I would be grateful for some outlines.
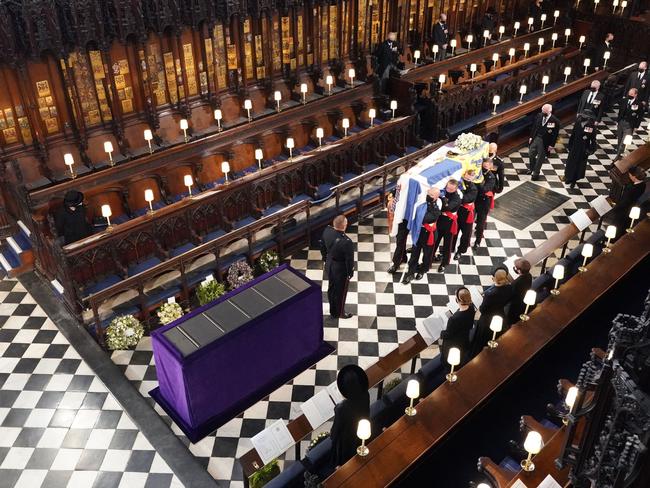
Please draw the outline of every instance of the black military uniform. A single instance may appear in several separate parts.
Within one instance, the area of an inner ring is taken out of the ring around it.
[[[343,317],[348,319],[349,315],[344,310],[348,284],[354,273],[354,249],[352,240],[343,232],[328,226],[323,233],[321,244],[321,251],[325,265],[325,273],[328,278],[328,296],[330,307],[330,315],[335,318]]]
[[[568,144],[569,152],[566,163],[565,176],[565,183],[570,185],[572,189],[578,180],[584,178],[586,170],[588,157],[595,152],[596,146],[596,136],[597,132],[594,118],[583,118],[575,124]]]
[[[379,45],[376,52],[377,64],[377,70],[376,74],[379,79],[380,89],[382,93],[386,93],[386,86],[388,78],[389,78],[391,69],[397,68],[399,61],[399,46],[397,42],[387,39]]]
[[[598,90],[593,92],[591,89],[587,89],[582,93],[577,110],[577,118],[578,122],[584,115],[592,114],[595,118],[597,122],[600,122],[605,105],[605,94]]]
[[[443,60],[446,58],[447,48],[449,41],[449,33],[447,24],[439,20],[434,24],[433,31],[433,43],[438,46],[438,58],[436,59]]]
[[[639,97],[631,98],[629,96],[622,99],[619,105],[618,123],[617,128],[618,146],[615,160],[620,158],[625,148],[624,142],[625,136],[633,134],[634,130],[638,128],[642,119],[643,109],[638,98]]]
[[[459,187],[463,194],[460,207],[457,212],[458,218],[458,233],[457,237],[460,236],[458,247],[454,259],[458,260],[462,254],[466,253],[470,244],[475,218],[475,203],[478,193],[477,185],[470,181],[462,179]]]
[[[478,193],[475,204],[476,211],[475,228],[475,236],[474,249],[478,248],[483,238],[484,232],[486,226],[488,214],[493,206],[494,193],[496,184],[496,178],[493,172],[489,170],[482,169],[483,177],[483,182],[478,187]]]
[[[417,241],[412,249],[410,258],[408,262],[408,271],[404,278],[403,283],[408,284],[417,272],[416,279],[420,279],[423,275],[429,271],[431,264],[433,255],[435,239],[435,233],[441,212],[437,201],[428,195],[426,196],[426,210],[422,220],[422,227],[420,230]],[[420,261],[420,254],[424,256],[421,264]]]
[[[647,69],[642,71],[638,70],[633,72],[629,75],[625,85],[625,89],[624,93],[628,93],[631,88],[636,88],[638,91],[638,98],[647,111],[650,92],[650,73]]]
[[[504,175],[505,164],[503,160],[498,156],[495,155],[491,158],[492,160],[493,169],[491,170],[496,177],[495,188],[494,193],[500,193],[503,191],[505,183],[505,173]]]
[[[437,229],[438,234],[433,252],[436,252],[443,239],[444,241],[441,248],[441,256],[436,257],[436,261],[442,261],[437,271],[444,272],[445,266],[449,264],[454,243],[458,230],[458,217],[457,212],[461,204],[461,197],[457,191],[448,194],[444,189],[440,196],[442,203],[441,215],[438,220]]]
[[[560,126],[560,121],[556,116],[539,113],[534,120],[530,136],[529,157],[530,158],[528,174],[532,174],[532,180],[538,180],[542,164],[547,155],[547,148],[555,146],[559,134]]]

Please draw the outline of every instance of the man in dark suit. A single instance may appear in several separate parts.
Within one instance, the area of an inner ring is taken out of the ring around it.
[[[498,146],[495,142],[489,144],[489,157],[492,161],[492,171],[496,178],[496,180],[494,192],[498,194],[502,192],[505,184],[505,174],[504,176],[505,165],[504,161],[497,154],[498,150]]]
[[[549,103],[542,106],[541,113],[537,115],[533,123],[529,141],[529,168],[526,174],[532,175],[532,180],[535,181],[539,180],[541,167],[543,162],[549,153],[553,152],[559,134],[560,126],[560,120],[552,114],[552,107]]]
[[[618,235],[622,235],[624,229],[628,227],[630,223],[629,214],[630,210],[633,206],[638,205],[638,201],[645,192],[646,187],[645,180],[646,174],[644,170],[637,166],[629,168],[628,174],[631,184],[626,186],[622,194],[621,198],[612,211],[614,224],[618,229]]]
[[[523,301],[525,293],[532,287],[532,276],[530,273],[531,266],[530,262],[522,258],[514,260],[514,269],[518,276],[512,283],[513,294],[510,302],[506,307],[507,320],[504,325],[504,331],[512,325],[520,321],[519,317],[525,310],[525,305]]]
[[[387,83],[391,69],[397,69],[399,62],[399,46],[397,42],[397,32],[390,32],[387,39],[379,45],[376,51],[377,65],[377,70],[376,74],[379,80],[380,89],[382,93],[386,93]]]
[[[415,243],[412,249],[410,258],[408,264],[408,270],[401,283],[408,284],[414,277],[419,280],[429,271],[431,264],[434,250],[435,234],[440,214],[439,201],[440,191],[437,187],[432,187],[427,191],[426,206],[421,207],[424,214],[421,221],[422,225]],[[423,254],[423,260],[420,264],[420,254]],[[418,218],[418,212],[419,208],[416,212],[416,218]]]
[[[447,49],[449,41],[449,34],[448,27],[446,23],[446,14],[441,12],[438,22],[436,22],[433,28],[433,43],[438,46],[438,59],[443,60],[446,58]]]
[[[530,4],[529,11],[529,17],[532,17],[534,19],[534,23],[528,28],[531,33],[534,29],[535,23],[540,22],[541,24],[541,15],[543,12],[543,8],[542,6],[543,0],[535,0]]]
[[[593,54],[592,65],[599,68],[603,67],[605,63],[604,54],[606,52],[610,52],[610,56],[612,56],[614,35],[611,32],[606,34],[604,41],[601,42],[594,47]]]
[[[325,273],[328,279],[328,296],[330,307],[330,317],[335,318],[350,318],[352,314],[345,312],[345,301],[347,293],[348,284],[354,273],[354,248],[352,240],[345,233],[348,223],[345,215],[338,215],[334,220],[332,226],[328,226],[323,233],[321,241],[321,252],[325,265]]]
[[[438,268],[438,272],[444,272],[446,267],[450,262],[453,245],[458,231],[458,219],[457,212],[461,205],[461,197],[458,191],[458,181],[454,179],[450,179],[447,183],[445,189],[440,192],[442,204],[441,213],[437,226],[438,234],[434,249],[434,253],[442,242],[441,255],[437,256],[435,260],[441,262]]]
[[[638,128],[641,122],[643,113],[643,109],[638,98],[638,90],[632,87],[628,92],[626,97],[619,102],[619,107],[617,131],[618,144],[616,157],[614,161],[620,159],[622,154],[625,149],[625,136],[633,134],[634,130]]]
[[[643,61],[639,63],[638,70],[631,72],[626,82],[625,88],[625,92],[629,92],[630,88],[636,88],[638,91],[638,98],[646,112],[648,109],[648,102],[650,94],[650,74],[647,69],[647,61]]]
[[[483,33],[487,30],[490,34],[490,38],[494,37],[497,19],[497,14],[493,7],[488,7],[485,13],[481,23],[480,30],[480,35],[483,40]]]
[[[605,94],[600,91],[601,82],[597,80],[593,80],[589,89],[584,91],[579,102],[577,112],[577,122],[579,122],[582,115],[586,113],[586,111],[590,111],[598,124],[600,122],[605,104]]]

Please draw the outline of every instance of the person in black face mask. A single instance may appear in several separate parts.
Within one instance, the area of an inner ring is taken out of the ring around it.
[[[434,259],[441,262],[438,268],[438,272],[444,272],[446,266],[450,263],[451,255],[456,236],[458,232],[458,217],[457,212],[461,204],[461,197],[458,191],[458,181],[454,179],[449,179],[444,190],[441,193],[442,208],[441,209],[441,215],[438,221],[438,236],[435,244],[434,253],[437,251],[439,245],[442,243],[441,254]]]
[[[575,188],[576,182],[584,177],[586,170],[588,157],[595,152],[596,146],[596,137],[597,131],[595,125],[595,119],[591,113],[587,112],[582,117],[574,126],[568,145],[569,149],[565,172],[565,184],[569,185],[571,189]]]
[[[462,254],[466,253],[469,246],[475,219],[475,202],[478,191],[477,187],[473,182],[475,176],[475,172],[472,168],[465,172],[460,182],[459,187],[462,193],[461,205],[458,210],[458,233],[456,237],[460,236],[458,248],[454,256],[454,260],[459,260]]]
[[[476,201],[476,213],[475,236],[474,250],[478,249],[482,240],[487,223],[487,218],[490,211],[494,206],[494,191],[496,183],[496,178],[493,173],[491,159],[484,159],[482,167],[483,181],[478,187],[478,193]]]
[[[398,69],[400,50],[397,41],[397,32],[390,32],[387,39],[379,45],[376,52],[377,64],[377,69],[376,74],[379,80],[380,89],[382,93],[386,93],[387,83],[391,69]]]
[[[86,208],[83,202],[84,194],[78,191],[72,190],[65,193],[63,204],[55,216],[55,224],[58,235],[64,239],[64,245],[66,245],[80,240],[92,234],[92,226],[88,223],[86,215]]]
[[[497,155],[498,149],[498,145],[495,143],[490,143],[489,148],[489,158],[492,162],[492,170],[495,175],[496,179],[495,189],[495,193],[502,193],[505,183],[505,177],[504,173],[505,165],[504,161]]]
[[[435,23],[433,27],[433,43],[438,46],[438,59],[443,60],[446,58],[449,39],[449,33],[446,21],[447,18],[445,13],[441,13],[438,22]]]
[[[426,206],[421,206],[416,212],[416,219],[419,212],[424,212],[421,218],[422,225],[412,250],[408,265],[408,270],[402,282],[404,284],[408,284],[414,277],[419,280],[429,271],[433,256],[434,251],[435,235],[437,227],[437,223],[441,213],[439,206],[440,188],[432,187],[427,190]],[[421,264],[420,262],[420,254],[424,256]]]
[[[648,103],[650,95],[650,72],[648,72],[646,60],[639,63],[638,70],[630,73],[626,82],[625,88],[625,92],[629,92],[630,88],[636,88],[638,92],[638,98],[644,108],[644,112],[648,110]]]
[[[596,123],[600,122],[605,104],[605,95],[600,90],[601,83],[597,80],[593,80],[589,89],[584,91],[581,97],[578,105],[576,122],[579,122],[584,113],[588,110],[595,116]]]
[[[632,135],[634,130],[638,128],[641,122],[643,110],[638,99],[638,92],[636,88],[631,88],[626,96],[619,104],[619,109],[617,130],[618,144],[617,153],[614,161],[620,159],[625,147],[624,141],[627,135]]]

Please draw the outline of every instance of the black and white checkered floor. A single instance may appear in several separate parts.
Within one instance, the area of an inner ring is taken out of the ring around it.
[[[242,472],[235,459],[251,448],[250,438],[278,418],[288,420],[299,415],[301,403],[332,382],[341,366],[353,362],[366,368],[415,333],[415,324],[436,310],[442,311],[458,285],[489,285],[491,270],[508,256],[524,254],[539,245],[570,220],[568,216],[577,209],[589,207],[588,202],[607,191],[608,177],[607,167],[616,151],[615,122],[606,117],[597,140],[601,146],[590,159],[586,177],[574,190],[567,190],[560,177],[563,173],[568,133],[563,129],[557,151],[543,167],[543,179],[536,183],[571,199],[524,230],[518,230],[491,219],[485,235],[487,246],[462,259],[458,267],[449,266],[445,275],[433,271],[421,280],[405,286],[399,282],[401,275],[387,275],[392,249],[384,212],[350,227],[348,233],[357,244],[357,271],[349,289],[347,309],[355,314],[353,318],[339,321],[325,320],[325,338],[337,347],[336,351],[198,443],[192,445],[177,427],[150,398],[150,403],[221,486],[243,487]],[[0,402],[0,488],[19,486],[104,486],[175,486],[180,483],[100,382],[79,357],[18,282],[5,280],[2,284],[0,312],[0,384],[2,391]],[[114,352],[111,358],[144,397],[157,385],[150,338],[144,337],[135,351]],[[318,283],[322,280],[320,253],[315,247],[297,252],[290,264]],[[530,178],[521,174],[527,164],[527,147],[506,156],[507,192]],[[633,146],[642,144],[648,135],[646,123],[634,136]],[[435,344],[420,356],[425,361],[438,353]],[[286,452],[286,461],[294,460],[294,450]],[[329,312],[324,294],[323,312],[327,318]],[[38,416],[29,409],[42,409]],[[328,423],[318,431],[329,430]]]
[[[458,285],[490,285],[492,269],[508,256],[522,255],[538,246],[569,221],[569,215],[577,209],[589,208],[588,202],[601,194],[606,194],[609,180],[607,167],[616,153],[615,121],[605,117],[598,136],[599,148],[590,158],[586,178],[570,191],[559,178],[563,174],[569,133],[563,129],[557,150],[543,167],[543,178],[538,184],[569,197],[569,201],[524,230],[518,230],[498,221],[490,220],[485,234],[487,245],[470,256],[463,257],[458,268],[450,265],[444,275],[432,271],[423,279],[407,285],[400,284],[400,274],[392,276],[387,273],[392,251],[385,212],[351,226],[347,232],[357,244],[357,271],[349,287],[346,309],[355,314],[352,319],[337,321],[329,320],[327,300],[324,294],[325,338],[337,347],[335,352],[237,417],[197,444],[191,444],[156,404],[154,409],[169,422],[175,432],[182,437],[192,453],[200,459],[215,479],[230,483],[231,488],[243,487],[241,470],[235,459],[251,448],[250,438],[278,418],[289,420],[299,415],[301,403],[335,380],[337,370],[347,363],[356,363],[365,368],[414,334],[416,321],[424,319],[436,309],[443,312]],[[112,357],[144,396],[157,385],[150,340],[144,337],[136,351],[115,352]],[[322,264],[319,250],[313,247],[293,255],[291,265],[319,284],[322,280]],[[527,167],[528,151],[526,147],[505,157],[507,183],[506,192],[531,178],[521,174]],[[645,125],[636,132],[633,145],[640,144],[649,136]],[[425,361],[439,353],[434,344],[420,356]],[[286,460],[294,460],[294,450],[286,452]],[[318,431],[327,431],[331,425],[325,424]],[[306,448],[308,440],[303,442],[302,453]]]
[[[22,285],[19,281],[4,279],[0,286],[0,488],[129,487],[183,487],[166,463],[134,424],[115,399]]]

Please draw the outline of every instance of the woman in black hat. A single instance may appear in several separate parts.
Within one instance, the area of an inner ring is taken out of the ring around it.
[[[71,190],[66,193],[64,197],[63,205],[56,214],[55,219],[55,224],[58,235],[63,237],[65,245],[78,241],[90,235],[93,232],[86,218],[86,208],[83,203],[84,197],[83,193],[75,190]]]
[[[369,411],[370,403],[368,389],[368,378],[364,370],[356,365],[347,365],[340,370],[337,379],[337,386],[345,399],[335,407],[334,420],[331,431],[333,465],[338,467],[344,464],[355,455],[359,442],[356,436],[358,423],[362,419],[369,419]]]

